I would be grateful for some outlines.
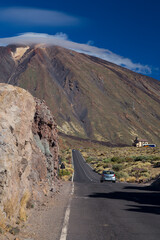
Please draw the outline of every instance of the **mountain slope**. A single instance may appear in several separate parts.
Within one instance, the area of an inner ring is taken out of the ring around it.
[[[58,47],[50,47],[34,46],[30,47],[22,46],[9,46],[5,48],[0,48],[0,53],[2,60],[0,64],[0,81],[19,86],[28,90],[35,96],[45,100],[55,115],[60,131],[70,135],[118,144],[121,143],[130,145],[135,136],[146,138],[151,142],[160,143],[160,82],[151,78],[136,73],[103,60]]]

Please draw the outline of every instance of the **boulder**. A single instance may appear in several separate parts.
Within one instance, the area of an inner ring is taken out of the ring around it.
[[[43,194],[48,194],[50,189],[54,187],[54,183],[57,177],[58,151],[58,136],[55,122],[53,116],[44,102],[37,99],[34,99],[30,93],[20,88],[5,84],[0,84],[0,212],[9,219],[13,221],[18,217],[22,220],[26,220],[26,211],[25,211],[27,204],[31,199],[40,200]]]

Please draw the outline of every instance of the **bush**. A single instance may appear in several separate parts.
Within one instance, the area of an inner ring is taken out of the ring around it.
[[[125,161],[128,162],[132,162],[133,161],[133,157],[125,157]]]
[[[112,164],[110,163],[106,163],[102,165],[104,166],[102,167],[107,168],[112,168]]]
[[[123,169],[123,165],[121,164],[114,164],[112,167],[113,170],[117,172],[118,171],[122,170]]]
[[[26,209],[27,204],[30,200],[30,194],[27,190],[22,197],[20,203],[19,218],[21,221],[26,221],[27,220]]]
[[[154,163],[153,167],[156,168],[160,168],[160,162],[155,162],[157,163]]]
[[[95,169],[96,172],[101,174],[104,169],[104,168],[105,167],[101,166],[96,168]]]
[[[112,157],[111,160],[113,162],[120,163],[122,163],[126,160],[124,158],[118,157]]]
[[[91,162],[95,162],[95,158],[91,157],[87,157],[86,160],[86,162],[91,163]]]
[[[104,163],[110,163],[111,161],[111,159],[108,159],[106,158],[102,160]]]
[[[131,176],[126,179],[126,180],[128,183],[132,183],[136,182],[136,178],[133,176]]]
[[[8,217],[10,220],[13,215],[14,215],[15,207],[15,202],[13,198],[11,199],[7,199],[5,203],[4,204],[4,212],[5,212],[7,217]]]
[[[60,169],[59,174],[59,176],[63,176],[70,175],[71,174],[69,170],[67,169]]]
[[[121,182],[121,179],[125,179],[125,180],[129,177],[128,173],[120,171],[121,172],[117,172],[115,173],[117,180],[118,178]]]
[[[152,156],[145,156],[141,155],[141,156],[134,157],[134,161],[146,161],[152,159]]]

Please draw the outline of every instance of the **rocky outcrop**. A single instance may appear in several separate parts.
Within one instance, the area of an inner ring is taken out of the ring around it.
[[[34,140],[38,148],[45,157],[46,161],[47,178],[52,182],[57,175],[58,167],[58,160],[57,162],[58,156],[58,141],[57,126],[53,117],[50,111],[46,105],[45,106],[45,102],[35,98],[36,106],[36,110],[34,118],[33,126],[32,127],[32,131],[34,135]]]
[[[36,100],[26,91],[20,88],[4,84],[0,84],[0,214],[15,222],[17,216],[22,220],[26,219],[25,209],[27,204],[31,199],[36,200],[40,200],[43,194],[47,194],[54,189],[54,183],[57,177],[58,155],[58,145],[56,125],[53,117],[44,102],[37,99]]]

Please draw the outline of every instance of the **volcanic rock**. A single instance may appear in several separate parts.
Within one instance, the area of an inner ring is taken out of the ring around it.
[[[17,216],[22,220],[26,220],[26,215],[25,211],[28,201],[35,200],[40,200],[44,194],[49,194],[51,188],[54,188],[54,183],[57,177],[58,155],[58,141],[56,125],[53,117],[44,102],[33,98],[29,92],[20,88],[5,84],[0,84],[0,210],[3,215],[3,213],[14,222]]]

